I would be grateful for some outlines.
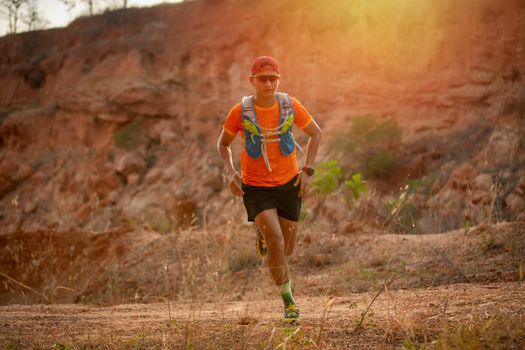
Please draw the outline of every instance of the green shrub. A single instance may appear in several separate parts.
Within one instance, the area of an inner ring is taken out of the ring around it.
[[[378,117],[371,115],[366,115],[353,118],[349,135],[350,141],[356,143],[357,147],[379,146],[383,146],[386,144],[400,141],[402,133],[401,129],[395,121],[391,119],[386,119],[382,121],[378,120]]]
[[[396,162],[393,156],[387,151],[383,149],[381,149],[371,155],[366,164],[366,172],[368,176],[373,177],[384,177],[388,175],[392,172],[395,167]]]
[[[408,179],[409,190],[411,193],[420,192],[421,192],[426,195],[431,195],[431,189],[437,177],[433,176],[428,176],[430,177],[424,177],[420,179]]]
[[[341,158],[341,165],[346,171],[351,169],[365,174],[369,177],[383,177],[392,173],[395,168],[396,162],[395,155],[389,149],[401,140],[402,131],[397,122],[391,119],[381,119],[373,115],[365,115],[352,118],[352,123],[349,130],[336,133],[331,144],[331,148],[336,152],[334,154]]]
[[[368,191],[368,187],[364,178],[363,178],[361,173],[354,173],[350,179],[345,181],[345,184],[349,192],[346,196],[347,205],[352,206],[354,201],[359,200],[361,194]]]
[[[60,350],[67,350],[70,348],[67,345],[59,342],[56,342],[55,345],[56,348]]]
[[[114,136],[116,145],[123,149],[130,150],[136,149],[140,145],[146,143],[148,139],[147,131],[138,123],[134,121],[123,126]]]
[[[402,133],[401,129],[395,120],[391,119],[386,119],[378,123],[376,119],[376,124],[370,132],[368,137],[376,143],[388,143],[399,142],[401,139]]]
[[[342,176],[342,170],[338,164],[337,160],[328,160],[328,161],[320,163],[317,165],[313,180],[311,186],[313,193],[320,195],[327,195],[334,192],[339,185],[339,181]]]
[[[336,191],[339,186],[341,181],[343,178],[343,171],[339,165],[337,160],[332,159],[318,164],[313,178],[311,187],[314,194],[321,196],[326,196]],[[344,195],[347,202],[348,206],[352,206],[354,201],[359,200],[361,194],[369,190],[364,178],[361,173],[355,173],[348,180],[344,181],[345,185],[345,193]]]

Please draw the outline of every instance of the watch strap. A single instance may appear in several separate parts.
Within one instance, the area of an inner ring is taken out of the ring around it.
[[[314,172],[314,168],[312,167],[306,167],[306,166],[302,168],[302,171],[306,173],[309,176],[313,176]]]

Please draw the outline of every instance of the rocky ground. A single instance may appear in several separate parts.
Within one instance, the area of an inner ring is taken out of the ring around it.
[[[233,302],[218,300],[205,303],[198,301],[190,303],[138,303],[101,307],[86,305],[17,305],[0,307],[1,327],[0,343],[7,349],[35,349],[59,347],[74,349],[260,349],[284,348],[299,349],[335,349],[348,348],[371,349],[412,348],[422,346],[441,349],[487,348],[492,349],[521,349],[525,343],[524,314],[525,287],[522,282],[489,283],[461,284],[415,289],[387,290],[374,299],[376,292],[350,293],[342,297],[319,296],[315,297],[299,296],[302,318],[300,325],[286,325],[281,320],[281,302],[275,299],[255,299]]]

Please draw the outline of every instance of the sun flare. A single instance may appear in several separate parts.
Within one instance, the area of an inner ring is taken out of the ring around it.
[[[439,48],[442,37],[442,30],[439,25],[437,16],[439,4],[435,1],[391,0],[360,0],[353,2],[348,15],[352,27],[350,40],[354,50],[369,63],[371,67],[384,72],[398,69],[415,73],[425,69],[429,64]]]

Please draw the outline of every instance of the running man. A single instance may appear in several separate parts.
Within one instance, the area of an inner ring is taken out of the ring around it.
[[[254,90],[254,95],[245,97],[229,111],[218,141],[218,150],[225,167],[232,194],[243,198],[243,202],[248,215],[248,221],[254,222],[264,237],[258,236],[258,253],[263,253],[267,250],[268,268],[275,283],[279,288],[284,304],[284,320],[288,322],[299,321],[299,310],[293,296],[287,257],[291,256],[294,250],[301,207],[301,199],[308,193],[310,180],[314,172],[314,161],[317,154],[322,136],[321,130],[308,112],[298,100],[284,93],[277,92],[280,81],[279,65],[275,58],[267,56],[260,56],[253,62],[249,81]],[[298,146],[294,141],[292,131],[294,124],[309,136],[303,167],[299,170],[296,152]],[[239,131],[245,143],[241,155],[241,175],[234,169],[230,145]]]

